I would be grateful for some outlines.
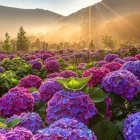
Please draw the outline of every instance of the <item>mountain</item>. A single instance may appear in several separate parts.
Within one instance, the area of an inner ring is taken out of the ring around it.
[[[44,30],[45,30],[46,27],[51,25],[63,17],[63,16],[53,12],[47,10],[39,9],[24,9],[14,8],[10,7],[0,6],[0,36],[6,32],[6,31],[10,33],[11,34],[16,33],[19,27],[19,26],[23,26],[27,31],[34,32],[38,32]]]
[[[123,26],[128,27],[124,30],[127,31],[127,28],[133,28],[130,24],[129,22],[137,24],[139,18],[138,14],[140,14],[140,0],[103,0],[103,1],[88,7],[82,9],[68,16],[63,16],[53,12],[47,10],[39,9],[23,9],[15,8],[0,6],[0,37],[3,36],[6,31],[12,36],[15,36],[18,30],[19,26],[23,26],[28,33],[36,35],[39,39],[41,36],[44,40],[51,41],[59,41],[63,40],[68,41],[86,40],[90,38],[100,38],[100,36],[108,34],[111,35],[119,36],[119,32],[117,31],[121,30],[120,26],[117,26],[118,21],[121,25],[123,29]],[[114,34],[116,30],[118,33]],[[128,33],[126,32],[125,31],[124,35]],[[41,32],[43,32],[43,38]],[[135,17],[135,14],[137,18],[132,18]],[[125,18],[125,23],[124,21]]]

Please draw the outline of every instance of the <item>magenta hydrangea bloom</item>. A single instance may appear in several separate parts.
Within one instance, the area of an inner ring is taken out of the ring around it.
[[[40,62],[37,60],[33,60],[29,61],[29,63],[32,67],[33,69],[40,70],[42,66],[41,62]]]
[[[121,70],[127,70],[134,74],[138,79],[139,81],[140,79],[140,61],[139,60],[137,61],[130,61],[126,63],[122,66]]]
[[[39,77],[34,75],[30,75],[26,77],[21,79],[18,86],[20,87],[29,88],[33,88],[31,87],[38,88],[39,88],[42,82],[42,79]]]
[[[60,67],[60,65],[58,61],[54,60],[51,60],[45,63],[45,67],[48,72],[55,72],[59,71]]]
[[[86,63],[80,63],[78,66],[79,71],[80,70],[84,70],[86,67]]]
[[[7,139],[8,140],[31,140],[31,139],[33,135],[31,131],[26,129],[22,127],[17,127],[13,129],[7,133],[5,135]]]
[[[34,99],[35,103],[41,102],[41,96],[39,92],[33,92],[31,93]]]
[[[108,62],[111,62],[115,59],[120,57],[116,54],[109,54],[105,56],[104,60]]]
[[[129,115],[127,119],[125,119],[124,124],[123,135],[125,139],[126,140],[139,140],[140,138],[140,112],[139,112]]]
[[[46,82],[42,83],[42,84],[39,89],[39,91],[41,98],[42,101],[47,102],[55,95],[55,93],[63,89],[62,87],[57,81],[53,80],[47,80]]]
[[[0,140],[7,140],[6,136],[4,134],[0,134]]]
[[[139,60],[140,60],[140,54],[139,54],[134,57]]]
[[[60,91],[59,93],[58,91],[48,103],[48,107],[46,111],[47,114],[46,121],[50,124],[62,118],[74,118],[84,123],[84,124],[88,124],[90,119],[95,115],[97,114],[97,110],[94,104],[88,95],[81,91],[75,91],[77,92],[71,91]]]
[[[28,112],[33,111],[34,104],[34,100],[32,96],[27,89],[26,89],[22,87],[16,87],[12,89],[6,94],[4,95],[0,98],[0,116],[5,117],[10,117],[14,115],[15,113],[15,115],[19,115],[23,112]]]
[[[101,67],[108,63],[107,61],[98,61],[97,63],[96,61],[96,66],[99,67]]]
[[[50,125],[50,127],[39,131],[38,132],[33,138],[33,140],[59,140],[57,139],[66,140],[97,140],[97,139],[93,132],[89,129],[88,128],[87,126],[80,122],[79,122],[76,120],[72,118],[73,119],[67,118],[63,118],[59,120]]]
[[[57,78],[55,77],[60,77],[59,74],[60,73],[55,73],[57,72],[49,74],[47,76],[48,79]]]
[[[107,64],[106,64],[102,67],[104,67],[108,69],[112,72],[113,71],[119,70],[122,66],[122,64],[116,62],[112,62]]]
[[[126,63],[126,61],[120,58],[117,58],[113,61],[121,64],[122,64],[122,65]]]
[[[113,72],[112,72],[106,75],[103,80],[102,83],[102,87],[103,87],[105,91],[109,93],[109,92],[119,95],[124,98],[129,100],[133,100],[137,95],[137,94],[140,90],[140,83],[135,75],[134,75],[130,72],[126,70],[121,70]]]
[[[103,79],[103,76],[104,78],[106,74],[110,72],[110,70],[103,67],[99,68],[93,67],[94,68],[90,68],[90,69],[85,71],[82,76],[85,77],[92,76],[90,81],[88,82],[88,86],[91,87],[95,86],[99,84],[101,84],[101,83]]]
[[[61,72],[59,76],[64,78],[77,77],[79,76],[74,72],[71,70],[66,70],[62,72]]]
[[[131,61],[137,61],[137,58],[130,56],[129,57],[125,57],[124,59],[126,62]]]
[[[22,113],[22,114],[18,116],[19,115],[15,115],[11,117],[6,119],[6,123],[8,123],[12,121],[13,120],[18,119],[22,120],[17,126],[23,127],[29,130],[33,133],[35,134],[37,131],[38,130],[42,129],[43,127],[43,123],[39,115],[39,114],[32,112],[34,113]]]

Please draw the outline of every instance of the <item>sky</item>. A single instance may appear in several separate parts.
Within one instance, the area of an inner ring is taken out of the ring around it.
[[[80,9],[88,6],[98,2],[102,0],[0,0],[0,5],[14,7],[20,8],[31,9],[39,8],[52,11],[63,15],[68,15],[77,11],[80,10]]]

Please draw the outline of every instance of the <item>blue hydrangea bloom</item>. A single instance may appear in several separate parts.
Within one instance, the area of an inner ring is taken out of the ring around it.
[[[127,119],[125,119],[124,124],[124,128],[123,133],[125,140],[140,140],[140,112],[137,112],[137,113],[129,115]]]

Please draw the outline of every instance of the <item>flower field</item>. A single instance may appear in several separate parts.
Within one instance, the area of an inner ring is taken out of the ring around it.
[[[6,53],[0,52],[0,130],[0,140],[140,140],[140,62],[140,49],[132,48],[131,49],[109,50],[111,51],[100,50],[96,51],[88,50],[82,50],[80,53],[72,50],[46,51],[37,51],[29,53]]]

